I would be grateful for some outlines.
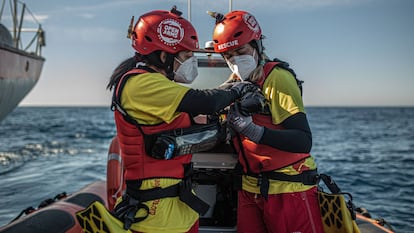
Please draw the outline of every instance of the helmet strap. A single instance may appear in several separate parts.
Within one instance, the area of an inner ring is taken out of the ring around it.
[[[258,54],[258,64],[260,64],[264,62],[263,59],[264,48],[262,42],[262,38],[258,40],[253,40],[249,43],[253,48],[257,50]]]
[[[172,54],[165,52],[166,53],[166,57],[164,63],[161,58],[161,52],[163,51],[157,50],[158,51],[154,51],[154,52],[144,56],[148,62],[148,63],[157,67],[164,70],[166,73],[168,79],[172,80],[174,79],[174,75],[173,66],[174,62],[175,54]]]
[[[174,60],[176,56],[176,54],[173,54],[167,53],[166,60],[165,58],[164,66],[167,76],[170,80],[174,80],[174,69],[173,71],[174,65]]]
[[[160,68],[163,68],[163,62],[161,61],[160,54],[161,53],[160,49],[149,54],[144,56],[148,63],[148,64],[153,65]]]

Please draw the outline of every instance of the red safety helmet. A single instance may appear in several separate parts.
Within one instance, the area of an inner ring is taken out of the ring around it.
[[[195,29],[190,22],[173,12],[161,10],[156,10],[147,13],[141,16],[136,23],[131,35],[132,43],[132,47],[139,53],[143,55],[147,55],[157,50],[161,50],[173,54],[185,50],[195,51],[199,49],[199,44],[197,34]]]
[[[248,43],[253,40],[261,40],[261,29],[259,25],[254,16],[247,12],[243,11],[232,11],[224,16],[220,21],[216,23],[213,34],[214,48],[215,52],[221,53],[241,46]]]

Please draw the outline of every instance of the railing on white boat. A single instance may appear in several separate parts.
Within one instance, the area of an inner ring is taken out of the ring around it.
[[[11,39],[11,43],[9,45],[19,50],[22,50],[29,53],[32,53],[38,56],[41,56],[41,49],[46,45],[45,40],[45,33],[42,28],[41,24],[38,20],[26,5],[26,4],[17,0],[2,0],[0,11],[0,23],[6,27],[9,26],[8,30],[10,34]],[[25,28],[25,26],[30,24],[31,25],[35,25],[35,27]],[[2,40],[3,40],[8,36],[2,35]],[[7,41],[1,41],[4,44],[8,45]],[[5,11],[6,8],[9,8],[9,11]],[[30,18],[25,18],[26,16],[30,16]],[[21,34],[25,32],[25,35]],[[2,32],[2,34],[6,32]]]

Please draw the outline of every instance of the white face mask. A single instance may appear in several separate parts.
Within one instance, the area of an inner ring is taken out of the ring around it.
[[[237,75],[240,79],[244,81],[248,79],[252,71],[257,67],[257,63],[254,57],[255,53],[255,50],[253,50],[253,55],[244,55],[234,56],[229,59],[225,59],[229,67],[235,75]]]
[[[183,62],[179,61],[176,57],[175,60],[181,64],[178,69],[174,72],[174,81],[181,83],[189,84],[193,82],[198,75],[198,62],[196,57],[192,56]]]

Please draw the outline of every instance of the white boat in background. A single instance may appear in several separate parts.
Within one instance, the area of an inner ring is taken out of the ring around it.
[[[21,101],[33,88],[39,79],[45,59],[41,55],[41,50],[45,43],[45,34],[40,24],[28,9],[24,3],[16,0],[2,0],[0,7],[0,121],[4,119],[8,114],[14,110]],[[30,21],[34,21],[37,28],[23,28],[29,21],[25,16],[31,16]]]

